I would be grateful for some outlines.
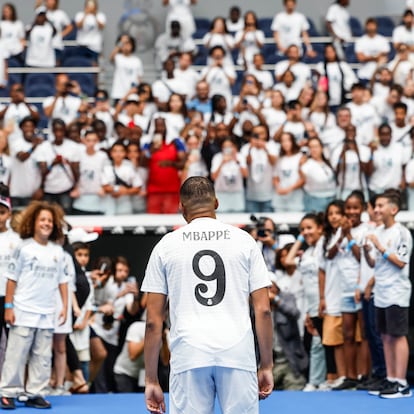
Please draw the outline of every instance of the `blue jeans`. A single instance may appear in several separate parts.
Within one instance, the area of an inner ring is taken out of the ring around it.
[[[263,201],[246,200],[246,212],[253,213],[262,213],[273,212],[272,201],[273,200]]]
[[[374,301],[372,296],[369,301],[362,299],[362,309],[365,325],[365,333],[368,343],[371,355],[372,365],[372,375],[379,378],[386,378],[386,368],[384,356],[382,340],[380,335],[376,329],[376,323]]]
[[[309,194],[305,192],[304,197],[304,206],[305,212],[325,212],[325,210],[328,204],[336,198],[334,196],[328,197],[316,197]]]

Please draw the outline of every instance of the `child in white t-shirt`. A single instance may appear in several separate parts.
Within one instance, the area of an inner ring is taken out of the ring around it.
[[[63,215],[62,209],[55,205],[51,205],[45,202],[33,202],[23,213],[19,233],[23,241],[16,251],[6,273],[7,278],[5,306],[5,322],[11,325],[0,385],[1,401],[2,408],[11,409],[15,407],[15,398],[23,393],[26,406],[37,408],[49,408],[51,404],[39,395],[47,385],[50,377],[52,342],[56,308],[54,297],[59,289],[63,304],[59,317],[62,325],[65,321],[67,312],[68,288],[63,249],[55,242],[63,237],[62,229]],[[28,377],[25,383],[26,362],[28,365]]]
[[[111,96],[114,100],[118,100],[124,98],[130,91],[132,87],[139,85],[144,74],[142,61],[138,56],[134,55],[135,49],[135,40],[127,34],[123,34],[118,40],[118,43],[111,53],[110,60],[115,66]]]

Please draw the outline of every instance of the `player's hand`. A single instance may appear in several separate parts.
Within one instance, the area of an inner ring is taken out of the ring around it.
[[[165,413],[166,409],[165,405],[164,396],[161,388],[159,384],[146,384],[145,391],[145,399],[147,410],[152,414],[158,414]]]
[[[259,394],[259,398],[260,400],[265,399],[272,393],[274,385],[273,373],[271,368],[266,369],[260,368],[258,372],[258,380]]]
[[[15,317],[14,310],[11,308],[7,308],[9,309],[5,309],[5,313],[4,317],[6,324],[13,325],[14,325],[15,321]]]

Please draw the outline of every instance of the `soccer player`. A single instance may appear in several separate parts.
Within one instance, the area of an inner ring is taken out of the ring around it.
[[[272,362],[272,329],[271,314],[268,297],[268,288],[271,284],[263,257],[253,238],[242,230],[218,221],[215,214],[218,204],[212,183],[204,177],[191,177],[184,182],[180,191],[180,202],[182,214],[188,224],[163,238],[152,251],[141,290],[148,292],[146,333],[144,350],[146,374],[146,385],[145,396],[147,409],[152,413],[161,413],[165,411],[164,397],[157,376],[157,368],[162,335],[162,327],[168,295],[171,324],[170,334],[171,368],[169,396],[171,414],[195,412],[209,414],[214,413],[214,402],[217,394],[222,411],[226,413],[258,413],[258,400],[266,398],[271,394],[273,387]],[[257,371],[252,329],[249,314],[249,297],[255,313],[255,323],[260,355],[260,365]]]

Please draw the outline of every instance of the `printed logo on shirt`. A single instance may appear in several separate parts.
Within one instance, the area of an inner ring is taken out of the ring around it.
[[[408,255],[408,248],[407,244],[403,243],[398,247],[398,248],[397,252],[399,257],[404,257]]]

